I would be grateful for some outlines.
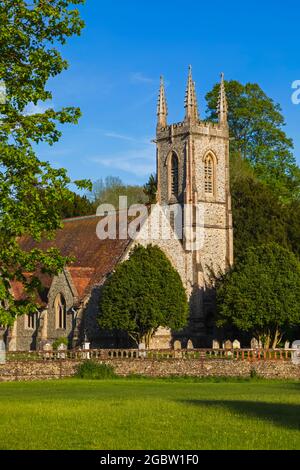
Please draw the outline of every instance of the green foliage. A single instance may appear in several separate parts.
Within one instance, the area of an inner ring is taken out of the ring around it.
[[[147,196],[148,200],[147,202],[150,204],[155,204],[157,201],[157,180],[156,175],[154,175],[152,174],[149,178],[148,182],[144,185],[143,190],[145,195]]]
[[[286,227],[287,231],[287,236],[289,243],[290,249],[300,258],[300,201],[295,200],[285,207],[285,214],[287,223]]]
[[[96,207],[102,204],[108,204],[113,205],[115,209],[119,209],[119,197],[123,196],[127,196],[127,201],[128,207],[134,204],[142,204],[147,202],[147,198],[141,186],[125,185],[120,178],[108,176],[105,180],[101,179],[96,182],[93,186],[92,197],[93,202]]]
[[[248,83],[244,85],[236,81],[227,81],[225,85],[229,108],[229,124],[231,139],[231,158],[237,155],[250,162],[258,178],[269,185],[283,200],[290,200],[299,197],[300,181],[300,172],[293,155],[293,143],[284,131],[285,122],[280,106],[267,96],[257,84]],[[214,121],[218,119],[216,111],[220,84],[214,86],[213,90],[206,95],[208,119]]]
[[[219,278],[216,283],[217,291],[218,318],[217,325],[221,327],[228,325],[233,326],[242,331],[250,332],[269,349],[271,345],[274,349],[280,342],[285,331],[292,327],[300,324],[300,263],[294,254],[274,243],[271,243],[247,249],[243,257],[238,258],[234,267],[228,272]]]
[[[234,235],[234,247],[235,259],[243,256],[247,248],[271,242],[275,242],[286,248],[290,248],[292,243],[289,243],[287,213],[283,205],[269,188],[264,184],[251,177],[235,179],[231,186]]]
[[[68,8],[73,4],[81,4],[85,0],[56,0],[50,1],[34,0],[30,3],[24,0],[7,0],[0,3],[0,35],[1,39],[0,76],[5,84],[7,93],[5,104],[1,105],[0,114],[0,249],[1,271],[0,294],[0,325],[11,325],[18,315],[36,311],[34,291],[40,286],[36,276],[24,276],[24,273],[42,271],[51,274],[61,271],[67,260],[61,256],[58,250],[52,249],[44,253],[36,249],[27,253],[21,250],[18,241],[19,237],[30,236],[39,241],[43,235],[50,237],[61,225],[59,206],[63,200],[70,199],[69,183],[71,182],[64,169],[53,169],[48,162],[40,161],[35,152],[36,145],[43,142],[52,145],[62,136],[58,126],[65,123],[77,123],[81,113],[78,108],[66,107],[56,112],[51,106],[44,112],[39,111],[28,113],[28,107],[52,99],[52,94],[46,87],[48,79],[56,76],[69,66],[59,52],[60,46],[65,43],[68,37],[79,35],[83,26],[78,10]],[[10,283],[15,280],[23,283],[28,295],[27,301],[16,301],[10,293]],[[79,187],[90,188],[88,182],[78,181]]]
[[[62,337],[55,340],[52,345],[53,351],[58,350],[59,346],[64,345],[65,345],[67,348],[69,344],[68,339],[69,338],[63,337]]]
[[[98,363],[90,360],[87,360],[78,366],[76,373],[76,377],[83,379],[93,380],[97,380],[112,379],[117,377],[115,373],[114,368],[110,365]]]
[[[93,215],[96,213],[96,206],[85,196],[81,196],[75,193],[70,192],[70,198],[63,200],[60,204],[58,208],[62,219],[66,219],[75,217],[79,217]]]
[[[295,200],[288,203],[283,203],[270,187],[257,179],[247,161],[238,159],[232,159],[231,172],[231,185],[234,237],[234,250],[235,258],[242,256],[247,248],[271,242],[274,242],[290,250],[300,258],[300,200]]]
[[[99,323],[100,327],[105,330],[124,330],[138,344],[144,341],[148,347],[150,339],[161,325],[178,331],[187,324],[188,306],[186,293],[179,275],[165,255],[158,247],[150,245],[146,248],[139,246],[135,247],[129,259],[118,266],[115,272],[108,280],[103,290],[101,301]]]

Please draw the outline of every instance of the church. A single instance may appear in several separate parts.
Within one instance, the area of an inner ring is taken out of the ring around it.
[[[127,259],[135,244],[156,244],[164,252],[180,275],[188,296],[190,305],[189,321],[184,331],[172,332],[161,328],[152,340],[151,348],[171,348],[177,340],[183,348],[192,343],[194,347],[211,347],[214,333],[215,294],[210,274],[223,272],[233,264],[233,236],[229,166],[229,142],[228,111],[223,74],[221,80],[218,107],[218,122],[208,122],[201,119],[198,108],[195,84],[190,66],[185,99],[185,115],[182,122],[169,124],[167,101],[163,79],[161,79],[157,111],[156,145],[157,189],[157,210],[149,214],[148,225],[153,223],[160,208],[182,207],[183,221],[184,234],[195,232],[195,221],[184,216],[187,209],[192,212],[200,207],[203,215],[201,227],[203,239],[199,247],[192,247],[187,237],[180,238],[175,236],[170,238],[145,236],[144,224],[136,238],[100,239],[97,235],[98,215],[65,220],[62,229],[58,230],[53,240],[44,240],[39,244],[28,238],[20,239],[23,250],[30,250],[37,246],[44,250],[54,247],[58,248],[64,256],[73,257],[74,261],[55,277],[40,275],[43,288],[37,295],[37,313],[19,317],[6,333],[7,350],[14,351],[36,350],[63,337],[68,338],[69,348],[79,347],[86,336],[92,348],[130,348],[126,335],[101,331],[98,326],[97,318],[102,289],[108,276],[113,272],[117,265]],[[16,299],[22,299],[25,293],[19,282],[12,282],[11,289]],[[171,229],[175,232],[174,223],[171,219]]]

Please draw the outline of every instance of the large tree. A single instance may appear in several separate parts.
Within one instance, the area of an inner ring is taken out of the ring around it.
[[[58,125],[66,123],[77,123],[81,113],[78,108],[67,107],[57,111],[51,108],[43,112],[38,110],[28,113],[28,105],[34,106],[43,101],[51,100],[52,94],[46,87],[48,79],[56,76],[69,66],[60,53],[60,46],[65,43],[68,37],[80,34],[83,24],[77,9],[72,9],[72,4],[81,4],[85,0],[5,0],[0,2],[0,76],[6,86],[6,102],[1,105],[0,128],[0,325],[11,325],[18,315],[35,311],[34,296],[33,292],[39,285],[37,277],[25,274],[40,271],[55,273],[61,270],[66,261],[56,249],[44,253],[37,249],[27,252],[22,251],[18,242],[19,237],[30,236],[37,240],[45,235],[49,236],[61,226],[59,205],[71,196],[68,187],[70,180],[65,170],[52,168],[48,162],[41,161],[36,153],[37,144],[43,142],[53,145],[61,135]],[[27,301],[16,301],[11,294],[10,287],[12,281],[20,281],[28,292]],[[86,187],[86,182],[77,182],[79,187]]]
[[[280,106],[267,96],[258,84],[248,83],[244,85],[236,81],[226,81],[225,86],[228,100],[229,116],[229,124],[231,140],[231,160],[241,158],[250,162],[258,178],[272,187],[283,200],[289,200],[300,197],[300,171],[296,164],[293,152],[293,142],[286,134],[284,130],[285,122]],[[220,85],[215,85],[211,92],[207,93],[207,119],[214,121],[218,121],[217,106]]]
[[[60,215],[62,219],[66,219],[76,217],[80,217],[84,216],[95,215],[96,211],[96,207],[94,203],[90,201],[90,199],[86,196],[82,196],[70,191],[69,197],[64,200],[65,201],[60,201],[58,208]]]
[[[156,175],[152,174],[151,174],[149,178],[147,183],[144,185],[143,190],[148,200],[147,199],[147,203],[152,204],[156,204],[157,200],[157,179]]]
[[[148,347],[151,338],[160,326],[170,328],[177,331],[183,328],[187,324],[188,310],[187,296],[179,274],[173,267],[167,257],[158,247],[150,245],[146,248],[139,246],[135,247],[129,259],[118,266],[116,270],[108,280],[103,290],[100,307],[99,326],[105,330],[119,330],[125,332],[138,344],[144,341]]]
[[[300,262],[293,253],[276,244],[272,243],[250,248],[246,251],[243,257],[239,258],[232,269],[218,279],[216,285],[217,289],[218,327],[232,326],[241,331],[252,333],[266,348],[276,348],[283,336],[291,328],[300,325]]]
[[[288,211],[269,187],[263,183],[250,176],[241,176],[232,182],[232,187],[231,191],[232,195],[233,224],[234,232],[234,253],[236,258],[243,256],[247,248],[271,242],[275,242],[286,248],[292,248],[293,244],[292,241],[293,235],[288,233],[289,226]]]
[[[142,204],[147,202],[147,198],[144,192],[143,187],[136,185],[127,185],[118,177],[107,176],[105,179],[100,179],[96,181],[93,185],[92,193],[91,198],[93,202],[96,207],[103,204],[108,204],[113,205],[116,210],[119,208],[119,198],[125,196],[127,197],[127,201],[128,207],[134,204]]]

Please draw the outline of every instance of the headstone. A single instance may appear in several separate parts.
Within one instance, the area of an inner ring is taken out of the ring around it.
[[[2,338],[0,341],[0,364],[5,364],[6,362],[6,349],[5,344]]]
[[[220,348],[220,344],[218,340],[213,340],[212,349],[216,349],[219,350]]]
[[[259,343],[256,338],[252,338],[251,343],[251,349],[259,349]]]
[[[58,353],[58,358],[63,359],[67,358],[66,357],[65,351],[67,350],[67,346],[65,344],[61,343],[58,347],[57,349]]]
[[[139,351],[140,351],[139,353],[139,357],[142,358],[146,358],[147,354],[146,349],[146,344],[144,343],[140,343],[138,347]]]
[[[86,351],[89,351],[90,349],[90,342],[87,341],[83,343],[82,349]]]
[[[295,365],[300,365],[300,341],[294,341],[292,345],[292,349],[296,351],[293,351],[292,353],[292,363]]]
[[[194,349],[193,343],[190,339],[187,344],[187,349]]]
[[[232,342],[230,340],[226,340],[228,341],[223,342],[223,349],[225,349],[229,350],[233,348]]]
[[[233,349],[241,349],[241,345],[239,341],[237,340],[236,339],[233,343]]]
[[[290,343],[288,340],[285,344],[284,349],[286,350],[290,349]]]
[[[53,347],[52,349],[52,344],[49,342],[45,342],[42,346],[43,351],[48,352],[52,351]]]
[[[178,340],[174,342],[174,357],[178,359],[181,358],[182,358],[182,349],[181,342]]]
[[[82,350],[85,351],[83,355],[85,359],[90,359],[90,343],[87,339],[86,337],[82,345]]]

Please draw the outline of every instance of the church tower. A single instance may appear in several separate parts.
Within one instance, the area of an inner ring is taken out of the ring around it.
[[[192,67],[189,68],[185,99],[185,116],[182,122],[174,124],[167,123],[168,112],[165,89],[163,79],[161,81],[157,112],[157,130],[156,134],[157,156],[157,181],[158,185],[157,202],[163,206],[172,206],[179,203],[184,213],[189,209],[194,215],[196,207],[200,207],[202,215],[201,225],[203,232],[203,239],[199,248],[193,250],[183,237],[182,242],[185,255],[187,283],[189,287],[191,312],[190,317],[189,335],[195,346],[205,346],[204,339],[213,334],[213,320],[215,309],[215,294],[211,280],[211,273],[217,274],[226,270],[233,262],[233,238],[229,166],[229,143],[228,110],[225,88],[224,76],[222,73],[218,105],[218,123],[201,121],[198,108],[195,83],[192,76]],[[195,220],[192,220],[190,231],[195,230]],[[186,220],[184,216],[185,233],[189,232]]]

